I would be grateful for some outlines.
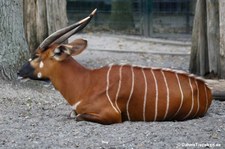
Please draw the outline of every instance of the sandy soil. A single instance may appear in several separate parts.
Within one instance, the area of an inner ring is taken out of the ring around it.
[[[217,101],[214,100],[208,112],[205,117],[181,122],[127,122],[106,126],[88,122],[77,122],[71,119],[67,119],[67,115],[71,110],[71,108],[57,91],[48,83],[34,81],[22,82],[7,82],[0,79],[0,148],[53,148],[78,148],[82,149],[87,148],[135,148],[139,149],[152,148],[206,148],[210,147],[221,148],[225,148],[225,102]],[[141,65],[172,68],[186,70],[188,69],[189,56],[186,54],[179,54],[179,48],[184,48],[180,45],[175,47],[175,54],[154,54],[150,52],[143,52],[144,47],[140,53],[133,52],[106,50],[97,50],[98,47],[92,49],[90,48],[76,58],[78,61],[87,67],[94,68],[110,63],[126,62]],[[174,46],[170,44],[152,43],[153,44],[158,44],[158,48]],[[189,53],[188,46],[185,52]],[[158,49],[155,46],[152,51]],[[110,46],[109,42],[104,42],[106,43]],[[146,45],[150,48],[152,45]],[[96,41],[101,40],[95,38]],[[112,42],[112,40],[106,39]]]

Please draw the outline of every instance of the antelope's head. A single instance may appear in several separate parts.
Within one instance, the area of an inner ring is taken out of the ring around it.
[[[18,76],[21,78],[27,78],[35,80],[49,80],[48,76],[49,76],[50,69],[55,68],[52,66],[56,64],[62,62],[72,55],[76,55],[80,53],[85,49],[87,45],[87,41],[82,39],[78,39],[68,44],[63,44],[63,42],[69,38],[69,37],[82,30],[90,21],[96,12],[96,8],[89,16],[78,22],[55,32],[46,38],[39,46],[36,50],[32,58],[30,58],[28,62],[24,64],[20,70],[19,69]]]

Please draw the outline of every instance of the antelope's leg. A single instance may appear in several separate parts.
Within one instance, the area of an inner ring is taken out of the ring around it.
[[[76,118],[77,121],[88,121],[102,124],[106,125],[116,123],[120,123],[121,121],[122,123],[121,118],[111,117],[105,117],[99,114],[92,113],[88,114],[89,113],[86,113],[82,114],[78,114]]]
[[[71,119],[76,119],[77,115],[76,111],[74,110],[72,110],[68,115],[68,117],[66,118]]]

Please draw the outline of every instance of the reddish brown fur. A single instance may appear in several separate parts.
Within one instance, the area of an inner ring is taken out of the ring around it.
[[[37,72],[41,71],[42,75],[50,79],[55,87],[64,97],[71,106],[77,105],[76,106],[77,120],[85,120],[105,124],[119,123],[126,120],[137,121],[148,121],[177,120],[181,120],[204,116],[211,103],[212,99],[211,91],[202,80],[183,72],[178,72],[171,70],[151,68],[145,68],[128,65],[119,65],[107,66],[97,69],[91,70],[84,67],[79,64],[70,56],[63,55],[62,59],[59,58],[58,61],[53,59],[54,50],[58,47],[58,45],[54,45],[44,52],[39,53],[40,57],[44,64],[44,69],[36,68],[38,64],[33,64]],[[118,109],[116,105],[116,99],[118,93],[117,105]],[[192,102],[192,89],[193,91],[193,105]],[[133,90],[133,94],[132,91],[132,83],[134,83]],[[79,101],[81,101],[80,104],[76,105]],[[132,78],[134,76],[134,81],[132,82]],[[157,92],[158,94],[158,103],[157,100]],[[183,103],[182,100],[182,92],[183,94]],[[33,63],[37,63],[39,62],[33,61]],[[129,102],[128,103],[129,97],[131,97]],[[120,70],[121,72],[121,79],[120,76]],[[108,92],[109,99],[107,96]],[[128,113],[130,117],[129,120]]]

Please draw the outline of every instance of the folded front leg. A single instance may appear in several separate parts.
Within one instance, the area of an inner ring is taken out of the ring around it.
[[[99,114],[92,113],[88,114],[89,113],[85,113],[83,114],[78,114],[76,118],[77,121],[88,121],[102,124],[106,125],[115,123],[119,123],[122,122],[120,116],[114,117],[108,116],[110,117],[105,117]]]

